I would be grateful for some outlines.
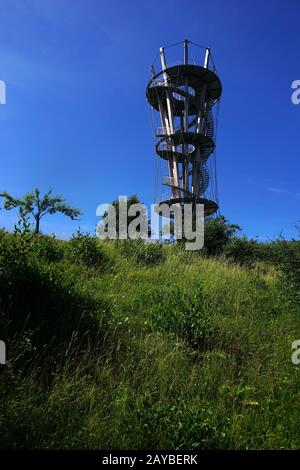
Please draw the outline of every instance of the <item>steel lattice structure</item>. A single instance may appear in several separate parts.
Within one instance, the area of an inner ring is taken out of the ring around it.
[[[160,203],[174,204],[193,203],[203,203],[205,210],[205,215],[210,215],[218,211],[218,203],[216,189],[212,191],[216,179],[215,164],[210,165],[211,158],[214,154],[215,143],[216,116],[214,111],[222,93],[221,81],[217,76],[210,49],[205,47],[203,65],[199,65],[189,62],[189,53],[190,41],[183,41],[184,57],[183,64],[167,66],[165,48],[160,48],[161,70],[157,74],[152,65],[151,72],[151,79],[147,86],[146,95],[151,108],[159,112],[161,127],[155,127],[155,149],[157,154],[166,164],[168,175],[164,177],[163,184],[167,191]]]

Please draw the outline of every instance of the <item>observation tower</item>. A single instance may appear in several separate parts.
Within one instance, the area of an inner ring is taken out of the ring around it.
[[[158,158],[156,164],[156,183],[160,182],[160,188],[155,188],[156,202],[161,204],[165,203],[169,205],[175,204],[194,203],[204,204],[204,212],[206,216],[213,214],[218,210],[218,202],[216,178],[216,160],[215,147],[218,105],[222,91],[221,82],[217,75],[210,48],[203,47],[186,40],[172,46],[161,47],[156,59],[160,58],[160,64],[153,63],[151,67],[151,79],[147,85],[146,96],[151,108],[151,113],[155,138],[155,148]],[[178,46],[183,60],[167,64],[167,58],[170,49],[178,51]]]

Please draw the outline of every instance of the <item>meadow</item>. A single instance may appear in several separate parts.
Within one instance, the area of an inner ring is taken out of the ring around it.
[[[68,241],[61,241],[49,236],[34,236],[30,233],[9,233],[2,229],[0,233],[0,338],[7,343],[7,364],[0,369],[0,448],[73,449],[295,449],[300,447],[300,367],[291,362],[291,343],[300,337],[299,268],[299,243],[281,241],[269,246],[236,239],[219,254],[188,253],[178,244],[152,244],[140,242],[101,241],[80,232]]]

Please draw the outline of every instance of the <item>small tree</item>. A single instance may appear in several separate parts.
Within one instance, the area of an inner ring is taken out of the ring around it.
[[[118,239],[120,230],[119,226],[120,208],[120,203],[119,199],[115,199],[111,204],[115,210],[116,220],[116,235]],[[130,196],[129,196],[127,200],[127,211],[132,206],[136,204],[142,204],[137,195],[135,194]],[[132,216],[127,215],[127,228],[133,220],[135,220],[137,216],[136,215]],[[148,220],[148,234],[150,237],[151,231],[151,229],[150,220]],[[108,211],[105,211],[102,218],[103,219],[108,216]]]
[[[115,208],[116,214],[116,227],[117,237],[119,234],[119,222],[120,210],[119,199],[115,199],[111,204]],[[129,209],[132,205],[136,204],[140,204],[141,202],[136,194],[129,196],[127,200],[127,208]],[[127,218],[127,227],[129,226],[131,222],[135,219],[135,216],[130,217],[129,215]],[[103,214],[107,216],[107,213]]]
[[[81,214],[80,210],[75,208],[70,207],[60,195],[52,196],[52,190],[50,190],[42,197],[40,193],[40,190],[37,188],[30,193],[28,193],[22,198],[18,199],[6,192],[0,193],[0,196],[4,198],[4,203],[3,208],[6,210],[17,208],[24,214],[28,214],[32,216],[35,222],[35,234],[40,234],[40,222],[43,217],[48,214],[61,213],[69,217],[74,221]]]
[[[220,255],[226,245],[234,236],[241,228],[239,225],[233,224],[226,220],[224,216],[220,215],[220,216],[213,218],[206,218],[204,225],[204,250],[208,256],[213,256]]]

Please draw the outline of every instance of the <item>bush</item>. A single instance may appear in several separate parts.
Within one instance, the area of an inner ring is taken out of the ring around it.
[[[35,257],[39,260],[42,260],[49,263],[60,261],[64,256],[64,252],[63,243],[55,239],[55,236],[43,235],[36,235],[32,232],[22,232],[16,231],[12,234],[2,229],[0,232],[0,256],[9,253],[9,257],[4,257],[3,261],[7,260],[11,257],[10,259],[14,259],[14,262],[18,262],[18,257],[20,262],[24,261],[26,257],[30,258]]]
[[[276,258],[282,273],[283,289],[291,298],[294,301],[298,304],[300,304],[300,242],[296,241],[282,242],[277,244],[276,249],[277,249]]]
[[[257,241],[253,239],[249,240],[245,237],[239,238],[235,237],[226,244],[223,250],[224,256],[231,261],[238,264],[247,266],[251,267],[255,261],[259,258],[259,245]]]
[[[226,245],[240,228],[239,226],[230,223],[222,216],[215,218],[210,218],[205,220],[204,231],[204,253],[209,256],[214,256],[221,255]]]
[[[281,237],[273,241],[260,243],[255,240],[244,238],[234,238],[227,243],[223,250],[224,256],[235,263],[251,268],[257,260],[276,266],[281,272],[281,285],[285,294],[290,293],[295,300],[300,300],[299,294],[300,290],[300,242],[295,240],[286,240]]]
[[[120,242],[120,249],[122,254],[127,258],[133,260],[136,264],[140,265],[151,266],[160,264],[164,259],[164,254],[162,245],[159,243],[147,243],[141,240],[124,240]]]
[[[17,234],[19,233],[11,234],[4,230],[0,230],[0,273],[2,273],[6,270],[10,270],[11,272],[18,271],[22,272],[22,268],[33,258],[33,245],[34,241],[33,237],[31,233]]]
[[[29,337],[33,349],[42,347],[46,344],[60,345],[69,341],[75,331],[82,335],[88,331],[97,336],[99,330],[100,314],[103,307],[101,300],[93,298],[92,291],[84,290],[73,274],[62,266],[48,265],[40,261],[38,257],[32,256],[32,245],[36,241],[27,235],[0,234],[0,338],[8,343],[17,340],[21,340],[24,334]]]
[[[73,263],[78,263],[86,265],[87,267],[91,267],[104,270],[108,263],[106,256],[103,252],[96,237],[93,237],[88,234],[84,234],[78,231],[76,235],[73,235],[66,245],[66,255],[69,260]]]
[[[51,262],[56,262],[61,260],[64,256],[64,251],[62,242],[56,240],[55,236],[43,235],[39,235],[34,237],[33,248],[33,252],[40,258],[46,261]]]

